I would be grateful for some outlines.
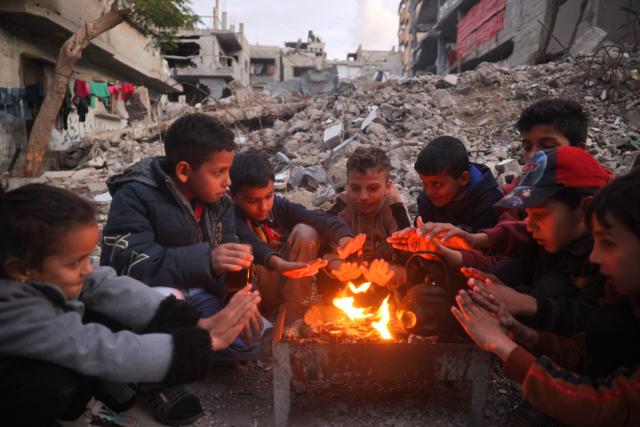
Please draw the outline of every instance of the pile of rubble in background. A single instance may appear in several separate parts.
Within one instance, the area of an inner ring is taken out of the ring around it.
[[[508,181],[520,171],[521,145],[514,124],[523,108],[538,99],[562,97],[583,103],[591,118],[587,148],[604,165],[619,174],[627,171],[640,151],[640,58],[625,54],[623,64],[612,71],[604,61],[597,62],[590,58],[509,69],[490,63],[482,63],[474,70],[455,75],[437,76],[429,75],[383,82],[362,81],[342,86],[341,92],[306,98],[282,95],[275,97],[237,87],[234,96],[210,105],[185,106],[165,112],[160,122],[152,129],[131,129],[91,140],[85,146],[66,154],[70,158],[77,157],[75,170],[49,171],[37,180],[64,186],[105,203],[101,218],[106,214],[110,198],[106,192],[105,179],[145,157],[163,154],[160,134],[177,116],[193,111],[200,111],[222,118],[236,130],[241,150],[256,148],[267,153],[277,170],[277,189],[309,207],[327,207],[336,193],[346,186],[346,159],[360,144],[380,147],[388,153],[392,164],[391,178],[406,197],[411,212],[415,213],[415,201],[422,184],[412,167],[417,153],[430,139],[442,135],[452,135],[462,140],[468,148],[472,160],[490,166],[500,181]]]

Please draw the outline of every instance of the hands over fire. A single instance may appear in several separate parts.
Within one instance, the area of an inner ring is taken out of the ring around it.
[[[295,268],[281,272],[281,274],[287,278],[296,279],[313,276],[317,274],[319,270],[327,265],[328,261],[321,259],[317,259],[309,262],[294,263],[299,265]]]
[[[360,266],[360,270],[366,279],[368,281],[374,283],[379,286],[383,287],[387,285],[395,276],[395,272],[391,269],[389,263],[383,259],[376,259],[372,261],[371,265],[367,266],[366,264]]]
[[[338,269],[330,271],[333,276],[337,279],[342,282],[347,282],[352,281],[358,278],[362,273],[360,267],[357,263],[353,262],[342,261]]]
[[[340,239],[336,252],[339,259],[346,259],[351,255],[361,250],[366,241],[366,234],[360,234],[355,237],[348,237]]]

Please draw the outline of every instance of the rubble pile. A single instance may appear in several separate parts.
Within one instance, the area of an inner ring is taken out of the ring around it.
[[[623,173],[631,166],[640,149],[640,80],[637,72],[639,63],[629,60],[629,74],[614,82],[596,79],[596,68],[593,63],[571,61],[510,69],[484,62],[474,70],[455,75],[438,76],[426,75],[404,80],[391,80],[383,83],[361,82],[343,93],[317,96],[309,100],[309,106],[288,121],[276,121],[272,127],[249,133],[245,148],[259,148],[270,154],[277,171],[277,189],[295,189],[302,201],[311,199],[314,207],[326,207],[333,196],[346,185],[346,159],[360,145],[370,145],[382,148],[388,153],[392,164],[392,178],[409,203],[411,212],[415,214],[415,201],[422,185],[412,166],[421,147],[431,139],[441,135],[452,135],[463,141],[469,150],[472,160],[489,166],[502,182],[508,181],[520,172],[521,144],[514,125],[522,109],[536,100],[557,97],[569,98],[583,103],[591,118],[587,147],[603,164],[617,173]]]
[[[623,65],[610,72],[605,62],[585,58],[510,69],[491,63],[482,63],[474,70],[455,75],[438,76],[428,75],[384,82],[360,81],[344,86],[339,93],[320,95],[304,100],[295,95],[273,97],[238,87],[232,97],[214,104],[171,110],[170,120],[181,112],[200,111],[215,115],[220,110],[235,112],[263,106],[275,106],[290,113],[285,116],[272,114],[261,119],[260,112],[256,113],[257,119],[230,121],[238,136],[237,140],[242,150],[253,148],[264,150],[276,168],[276,189],[288,192],[288,196],[310,207],[328,207],[335,195],[346,186],[346,159],[360,144],[380,147],[388,153],[392,166],[391,178],[406,198],[412,215],[416,212],[415,201],[422,184],[412,166],[421,147],[431,139],[443,135],[453,135],[465,143],[473,161],[488,165],[501,182],[508,181],[520,172],[521,142],[514,125],[522,109],[536,100],[557,97],[573,99],[583,104],[591,117],[587,147],[604,165],[619,174],[627,171],[640,151],[640,59],[625,54]],[[47,172],[36,180],[66,187],[103,203],[100,220],[107,213],[109,200],[105,183],[107,178],[143,158],[162,154],[159,125],[157,131],[137,139],[138,132],[123,130],[121,136],[92,140],[82,148],[90,152],[69,163],[76,169]],[[11,188],[28,180],[11,178]]]

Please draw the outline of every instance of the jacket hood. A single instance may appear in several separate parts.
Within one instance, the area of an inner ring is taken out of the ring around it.
[[[166,160],[165,156],[159,156],[144,159],[128,168],[120,174],[108,178],[107,185],[109,192],[113,196],[118,189],[128,182],[136,181],[154,187],[159,187],[164,184],[169,177],[165,170]]]

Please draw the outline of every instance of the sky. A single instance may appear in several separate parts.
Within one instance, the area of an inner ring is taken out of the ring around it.
[[[399,0],[270,0],[220,0],[221,10],[228,12],[228,24],[235,24],[237,29],[240,22],[245,23],[245,35],[251,44],[271,45],[283,47],[285,41],[305,40],[310,29],[326,43],[327,59],[338,59],[345,60],[347,53],[354,52],[360,44],[366,49],[379,50],[389,50],[398,44],[398,11]],[[191,0],[193,10],[200,15],[211,15],[215,0]]]

